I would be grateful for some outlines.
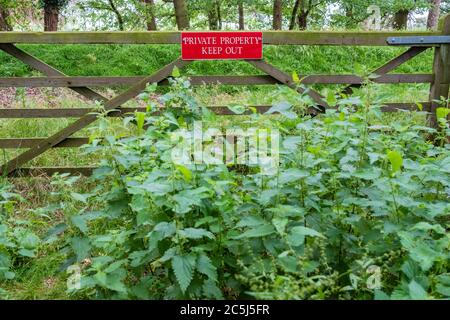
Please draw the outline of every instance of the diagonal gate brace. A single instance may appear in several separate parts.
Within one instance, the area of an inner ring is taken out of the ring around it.
[[[89,113],[85,115],[67,127],[56,133],[50,137],[38,143],[28,150],[17,157],[9,161],[1,167],[1,175],[8,175],[12,173],[21,166],[27,162],[35,158],[63,141],[78,131],[84,128],[97,120],[97,115]],[[184,61],[179,58],[161,69],[152,75],[144,79],[128,90],[112,99],[104,103],[104,109],[107,111],[118,108],[123,104],[139,95],[146,87],[148,83],[153,83],[158,82],[170,76],[175,66],[179,68],[182,68],[190,63],[189,61]]]
[[[289,75],[270,64],[262,60],[246,60],[246,62],[250,64],[269,75],[275,79],[293,89],[302,94],[306,94],[310,96],[314,101],[317,105],[323,108],[330,108],[324,97],[316,91],[309,88],[305,90],[304,88],[298,87],[290,75]]]

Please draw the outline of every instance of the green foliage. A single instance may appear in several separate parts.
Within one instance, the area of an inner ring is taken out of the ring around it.
[[[239,298],[248,297],[282,299],[426,299],[449,298],[449,276],[450,238],[446,231],[450,209],[447,198],[450,185],[450,155],[448,147],[428,144],[419,130],[431,130],[403,121],[395,122],[386,133],[371,123],[381,117],[380,106],[371,103],[369,90],[360,98],[349,101],[337,99],[338,110],[330,110],[323,116],[311,118],[304,114],[310,104],[308,97],[299,96],[287,105],[281,100],[274,107],[288,114],[265,116],[253,115],[246,118],[248,126],[273,125],[283,133],[280,166],[274,178],[263,176],[257,167],[248,167],[244,174],[235,168],[224,165],[176,165],[171,162],[171,151],[177,142],[170,138],[176,129],[192,129],[193,120],[203,120],[205,125],[217,123],[193,97],[188,80],[176,74],[171,91],[158,99],[164,106],[159,115],[145,114],[146,129],[141,128],[134,137],[124,139],[113,135],[104,124],[97,130],[108,135],[104,141],[87,147],[88,152],[101,152],[105,160],[91,179],[95,188],[87,195],[70,194],[82,207],[62,208],[67,216],[70,238],[66,238],[67,259],[82,269],[82,287],[77,292],[92,298],[161,299]],[[141,97],[150,103],[155,87],[151,85]],[[136,122],[138,115],[123,120],[126,128]]]
[[[39,7],[44,8],[52,8],[56,7],[57,8],[61,8],[67,5],[68,1],[69,0],[39,0]]]
[[[5,281],[14,279],[16,275],[14,269],[23,262],[36,257],[37,251],[41,244],[41,240],[36,234],[31,231],[31,221],[15,219],[13,216],[16,205],[23,200],[18,194],[13,193],[11,185],[4,180],[0,182],[0,285]]]

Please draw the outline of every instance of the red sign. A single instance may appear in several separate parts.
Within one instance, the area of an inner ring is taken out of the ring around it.
[[[181,40],[182,44],[182,60],[210,60],[243,59],[252,60],[262,59],[262,55],[263,41],[262,32],[182,32]]]

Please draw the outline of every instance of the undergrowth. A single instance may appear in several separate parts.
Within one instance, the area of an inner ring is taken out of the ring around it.
[[[172,78],[172,90],[165,95],[154,96],[155,86],[151,86],[139,97],[148,105],[148,112],[131,115],[120,121],[101,115],[97,125],[88,130],[92,142],[82,150],[101,159],[101,165],[87,181],[61,174],[52,178],[42,206],[28,205],[27,194],[19,195],[6,180],[2,180],[0,192],[0,297],[104,299],[224,299],[248,298],[271,299],[438,299],[450,297],[450,245],[449,228],[450,154],[446,138],[450,132],[446,120],[448,109],[437,109],[442,128],[439,132],[411,121],[407,115],[386,123],[371,86],[363,87],[360,97],[344,98],[328,97],[328,103],[338,108],[318,117],[308,116],[312,101],[307,96],[295,95],[286,100],[285,89],[281,88],[273,97],[273,106],[267,115],[252,114],[239,121],[222,122],[195,99],[188,79]],[[171,157],[173,148],[179,143],[171,135],[179,129],[192,130],[194,121],[202,121],[205,127],[268,128],[281,132],[280,163],[273,175],[266,175],[258,165],[242,166],[233,165],[175,164]],[[244,106],[232,105],[231,109],[237,113],[246,111]],[[436,136],[435,145],[425,139],[430,133]],[[133,137],[125,137],[124,132],[134,132]],[[160,110],[158,117],[151,113]]]

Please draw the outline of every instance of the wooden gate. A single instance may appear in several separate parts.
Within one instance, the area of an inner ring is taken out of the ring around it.
[[[145,77],[71,77],[52,67],[16,46],[17,44],[180,44],[181,33],[177,32],[56,32],[35,33],[0,32],[0,49],[45,75],[46,77],[10,78],[0,78],[0,87],[66,87],[91,100],[102,102],[105,110],[118,110],[108,115],[118,116],[135,111],[146,111],[139,108],[121,108],[123,104],[134,98],[143,91],[148,83],[168,84],[167,78],[171,76],[174,67],[182,68],[190,63],[179,58],[153,74]],[[88,138],[74,138],[73,135],[95,121],[97,117],[90,108],[58,109],[14,109],[0,108],[0,119],[25,118],[55,118],[80,117],[77,121],[49,137],[24,139],[18,138],[0,139],[0,148],[28,148],[23,153],[3,164],[0,171],[1,175],[16,176],[36,175],[44,173],[50,175],[56,172],[89,175],[94,168],[90,167],[66,167],[28,168],[23,165],[52,148],[78,147],[88,142]],[[401,54],[372,72],[375,76],[369,80],[375,83],[430,83],[430,96],[428,101],[421,103],[423,110],[428,112],[430,125],[436,128],[437,122],[435,110],[438,106],[437,99],[449,97],[450,71],[450,45],[426,44],[411,46]],[[440,31],[436,32],[289,32],[272,31],[263,32],[263,40],[265,45],[320,45],[343,46],[387,46],[387,37],[420,36],[437,36],[450,34],[450,15],[445,18]],[[262,60],[245,60],[266,75],[246,76],[194,76],[190,78],[193,85],[213,84],[234,85],[267,85],[284,84],[302,93],[304,89],[298,87],[291,76]],[[299,75],[304,85],[321,84],[346,84],[345,92],[351,95],[353,88],[362,86],[366,80],[356,75]],[[434,49],[433,74],[391,74],[394,69],[428,49]],[[108,99],[90,88],[93,87],[112,86],[131,85],[129,89],[112,99]],[[394,112],[398,110],[416,110],[418,105],[411,103],[386,103],[382,109],[386,112]],[[309,88],[306,92],[320,107],[329,108],[325,98],[319,93]],[[220,115],[233,114],[228,108],[218,106],[210,108]],[[265,112],[270,106],[257,106],[258,112]]]

